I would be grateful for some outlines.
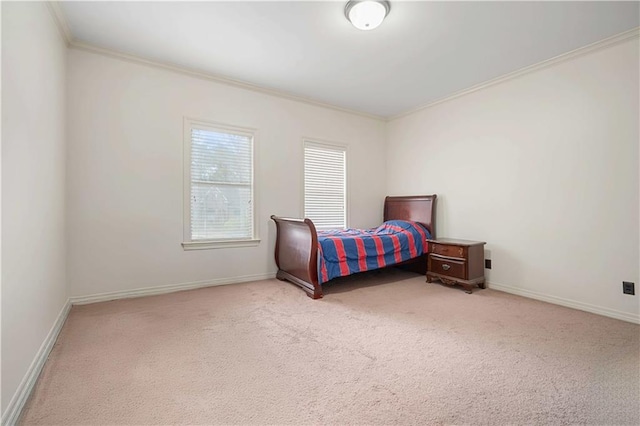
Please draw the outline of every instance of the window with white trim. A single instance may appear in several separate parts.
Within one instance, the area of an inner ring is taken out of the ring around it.
[[[304,216],[312,220],[318,230],[347,228],[346,196],[346,146],[328,144],[304,140]]]
[[[183,248],[194,249],[250,245],[257,244],[255,228],[254,177],[253,153],[254,149],[254,130],[185,119],[185,223]]]

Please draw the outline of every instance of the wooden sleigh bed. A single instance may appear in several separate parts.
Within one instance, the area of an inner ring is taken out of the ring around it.
[[[278,269],[276,277],[281,280],[287,280],[301,287],[310,298],[317,299],[323,296],[322,284],[318,280],[319,253],[318,234],[314,225],[310,219],[299,219],[270,216],[276,224],[277,236],[275,248],[275,259]],[[429,231],[431,238],[435,238],[435,204],[437,196],[435,195],[385,197],[383,221],[398,220],[417,222]],[[423,272],[426,265],[426,248],[425,253],[406,261],[386,266],[415,265]]]

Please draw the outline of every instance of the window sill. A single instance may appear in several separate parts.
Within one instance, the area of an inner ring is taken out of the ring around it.
[[[227,248],[250,247],[254,247],[259,245],[261,239],[252,239],[250,240],[238,240],[216,241],[199,241],[183,242],[182,244],[184,251],[191,250],[197,250],[214,249]]]

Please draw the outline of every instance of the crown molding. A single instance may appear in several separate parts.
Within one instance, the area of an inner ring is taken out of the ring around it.
[[[98,54],[142,65],[158,68],[197,78],[240,88],[264,94],[342,112],[380,121],[386,121],[386,117],[371,114],[326,103],[280,90],[267,88],[242,81],[196,69],[183,66],[168,62],[160,61],[103,47],[99,47],[95,45],[75,40],[72,40],[68,46],[71,48]]]
[[[543,61],[500,76],[459,91],[447,96],[396,115],[385,118],[387,122],[404,117],[475,92],[503,83],[551,66],[610,47],[617,45],[632,39],[640,37],[640,26],[633,29],[565,53]]]
[[[98,46],[76,40],[73,35],[58,1],[47,1],[46,3],[61,36],[68,47],[108,56],[126,61],[158,68],[175,72],[197,78],[203,79],[265,94],[329,109],[380,121],[385,122],[388,118],[326,103],[284,91],[260,86],[239,80],[196,69],[191,68],[169,62],[165,62]]]
[[[61,8],[59,2],[53,1],[47,1],[46,3],[54,21],[65,44],[69,47],[73,41],[73,36],[68,25],[67,21]]]
[[[543,61],[486,81],[401,113],[389,116],[381,116],[341,107],[284,91],[261,86],[224,76],[168,62],[165,62],[94,45],[76,40],[71,32],[63,12],[57,1],[46,2],[61,36],[68,47],[112,57],[130,62],[158,68],[201,79],[207,80],[277,97],[380,121],[389,122],[481,90],[488,88],[557,64],[566,61],[640,37],[640,27],[635,28]]]

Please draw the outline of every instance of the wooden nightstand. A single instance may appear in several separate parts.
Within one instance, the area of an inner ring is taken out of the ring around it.
[[[427,263],[427,272],[426,274],[427,282],[432,282],[435,278],[448,285],[458,284],[464,287],[467,293],[471,293],[474,286],[477,285],[481,288],[485,288],[484,267],[484,248],[485,242],[441,238],[443,239],[428,240],[429,246],[429,251]]]

